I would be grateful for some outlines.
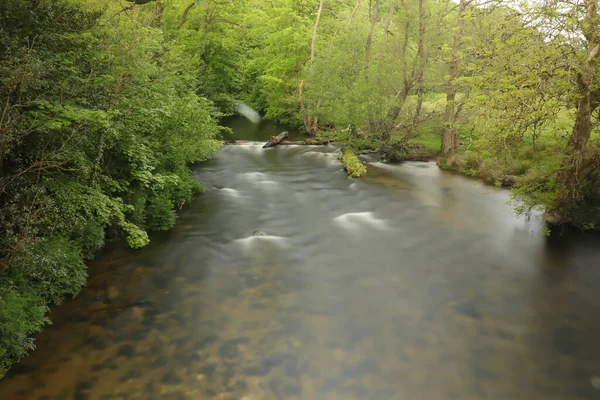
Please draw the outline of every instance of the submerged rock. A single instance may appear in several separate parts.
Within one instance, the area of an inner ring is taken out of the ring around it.
[[[109,301],[112,300],[117,299],[115,298],[119,297],[119,289],[115,286],[109,286],[107,289],[106,293],[106,297]]]
[[[182,379],[172,371],[170,371],[166,373],[160,378],[160,383],[167,385],[173,385],[178,384],[182,382]]]
[[[130,358],[134,356],[136,352],[134,347],[132,345],[128,344],[123,344],[119,349],[117,353],[117,356],[122,356],[126,358]]]

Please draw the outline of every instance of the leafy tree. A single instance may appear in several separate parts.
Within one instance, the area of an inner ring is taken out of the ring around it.
[[[7,0],[0,5],[0,98],[0,213],[0,372],[33,348],[31,337],[47,320],[45,314],[47,304],[60,302],[65,296],[76,295],[85,284],[86,274],[84,259],[91,259],[108,238],[124,237],[132,248],[142,247],[149,242],[147,231],[169,229],[176,221],[175,209],[187,202],[201,188],[191,177],[188,165],[206,159],[218,148],[216,110],[212,102],[199,95],[200,82],[197,67],[182,45],[167,36],[161,28],[163,9],[155,2],[135,2],[122,9],[108,1],[98,10],[82,2],[62,0]]]

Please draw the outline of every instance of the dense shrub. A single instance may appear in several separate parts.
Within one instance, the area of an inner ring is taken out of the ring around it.
[[[141,248],[150,242],[147,231],[170,229],[176,221],[176,208],[189,201],[200,187],[192,178],[188,167],[190,163],[206,160],[218,147],[216,113],[211,102],[198,95],[198,75],[194,61],[147,18],[108,19],[107,15],[120,9],[120,4],[110,5],[106,12],[90,10],[91,5],[69,0],[5,0],[0,3],[0,224],[0,374],[34,347],[31,337],[48,321],[45,315],[48,305],[60,303],[65,297],[77,295],[86,282],[85,259],[91,259],[108,237],[124,237],[131,248]]]
[[[39,331],[49,321],[45,316],[47,309],[44,301],[34,293],[24,287],[16,286],[5,278],[1,283],[0,290],[0,378],[2,378],[12,363],[24,356],[35,347],[31,335]]]

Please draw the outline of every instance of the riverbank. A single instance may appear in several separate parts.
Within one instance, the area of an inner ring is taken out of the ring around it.
[[[407,162],[435,162],[440,169],[480,180],[488,185],[505,189],[511,189],[514,209],[518,215],[530,216],[536,211],[547,209],[552,204],[555,196],[556,178],[562,160],[553,153],[554,147],[539,143],[536,148],[526,146],[510,158],[485,157],[484,153],[466,149],[462,143],[453,155],[446,157],[435,151],[431,134],[426,137],[422,135],[410,141],[402,147],[350,140],[344,135],[342,141],[339,136],[329,136],[325,133],[319,136],[320,140],[327,138],[332,141],[336,140],[351,149],[366,163],[373,162],[373,156],[379,161],[386,161],[392,163]],[[600,189],[588,186],[581,191],[587,199],[570,208],[570,221],[559,226],[561,232],[567,225],[586,230],[600,230]],[[552,229],[551,225],[544,229]]]

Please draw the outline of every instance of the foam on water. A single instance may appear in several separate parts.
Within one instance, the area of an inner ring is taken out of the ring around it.
[[[251,236],[244,238],[234,240],[234,243],[240,244],[246,249],[250,247],[259,243],[271,243],[276,245],[280,247],[288,247],[289,244],[286,238],[278,236],[272,235],[251,235]]]
[[[241,192],[235,189],[229,188],[219,188],[218,191],[232,197],[238,198],[241,197]]]
[[[398,164],[391,164],[384,162],[378,161],[376,162],[370,162],[369,165],[375,166],[375,167],[391,171],[402,172],[406,173],[409,172],[411,176],[429,176],[434,177],[439,176],[441,171],[434,162],[414,162]]]
[[[267,176],[266,174],[259,172],[248,172],[243,174],[246,179],[255,181],[264,180]]]
[[[312,157],[313,158],[324,161],[329,165],[341,164],[341,161],[340,161],[335,153],[328,152],[312,151],[307,151],[302,153],[303,155]]]
[[[375,162],[372,162],[368,164],[382,169],[393,170],[398,170],[401,168],[397,165],[394,165],[379,161]]]
[[[265,186],[276,187],[280,185],[280,182],[269,180],[265,180],[263,181],[259,181],[258,183]]]
[[[376,218],[373,212],[357,212],[353,213],[346,213],[334,218],[333,217],[333,222],[338,224],[343,227],[352,230],[356,230],[362,227],[366,226],[377,229],[382,230],[388,229],[386,222],[384,220]]]
[[[442,171],[438,167],[435,162],[412,162],[408,163],[402,164],[402,168],[406,171],[410,171],[413,175],[420,176],[427,176],[436,177],[440,175]]]
[[[230,152],[235,152],[256,153],[262,153],[265,149],[262,148],[266,142],[249,142],[247,143],[228,146],[223,147]]]

